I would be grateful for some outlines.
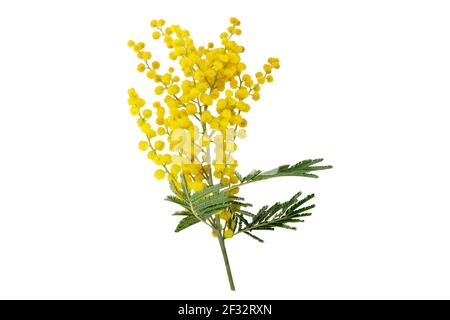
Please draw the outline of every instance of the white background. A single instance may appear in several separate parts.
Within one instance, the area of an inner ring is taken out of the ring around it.
[[[363,299],[376,298],[450,298],[449,128],[450,89],[450,6],[448,1],[146,1],[1,1],[0,10],[0,298],[112,298],[139,299],[172,298]],[[243,34],[239,40],[248,48],[243,56],[253,73],[271,56],[281,57],[282,68],[275,73],[275,82],[263,88],[261,101],[254,104],[249,118],[248,136],[237,153],[243,174],[254,168],[268,169],[307,158],[323,157],[335,167],[316,180],[288,178],[263,182],[245,188],[241,193],[257,207],[290,197],[296,190],[317,194],[314,214],[295,232],[285,230],[261,235],[267,242],[262,245],[242,235],[229,241],[228,248],[237,288],[235,294],[229,291],[218,243],[202,225],[175,235],[176,218],[169,215],[178,208],[162,199],[169,193],[168,186],[153,179],[154,167],[136,146],[141,136],[127,105],[127,89],[133,85],[150,102],[154,85],[135,70],[138,61],[126,44],[128,39],[145,40],[156,57],[168,64],[162,43],[152,41],[149,20],[160,17],[189,29],[198,44],[214,39],[227,27],[230,15],[242,20]]]

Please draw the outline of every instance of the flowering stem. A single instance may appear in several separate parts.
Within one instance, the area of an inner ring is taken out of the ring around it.
[[[222,234],[221,226],[220,221],[220,219],[217,215],[216,220],[216,229],[217,237],[219,242],[225,265],[229,283],[231,291],[235,291],[235,288],[232,274],[225,245],[224,238]]]

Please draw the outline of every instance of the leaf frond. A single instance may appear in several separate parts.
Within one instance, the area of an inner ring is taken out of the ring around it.
[[[311,215],[311,213],[305,212],[315,207],[315,205],[302,206],[314,197],[313,194],[300,198],[302,193],[300,192],[296,194],[289,200],[285,202],[278,202],[270,206],[263,206],[254,216],[253,214],[251,221],[244,218],[242,213],[237,216],[239,221],[237,233],[244,233],[250,236],[255,236],[251,233],[256,230],[273,230],[276,228],[283,228],[293,230],[297,229],[289,224],[303,222],[305,221],[299,218]]]
[[[225,190],[220,190],[224,186],[220,184],[205,187],[203,190],[191,193],[183,176],[182,175],[181,182],[182,188],[174,195],[170,195],[166,197],[166,200],[179,205],[183,207],[184,210],[175,212],[174,215],[180,216],[184,217],[179,223],[175,231],[178,232],[187,228],[199,222],[203,222],[211,226],[208,221],[208,219],[215,214],[232,206],[247,207],[252,205],[244,202],[243,198],[231,195]]]
[[[267,179],[272,178],[284,176],[300,176],[312,178],[319,178],[316,174],[310,172],[329,169],[333,167],[328,165],[322,166],[317,166],[315,165],[323,161],[323,159],[307,159],[309,160],[304,160],[293,165],[283,165],[268,171],[254,170],[246,176],[240,179],[242,183],[248,183]]]

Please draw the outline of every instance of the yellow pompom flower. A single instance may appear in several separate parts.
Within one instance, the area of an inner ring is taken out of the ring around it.
[[[130,109],[130,111],[131,115],[135,116],[139,114],[139,108],[136,106],[132,106]]]
[[[212,116],[210,112],[207,110],[206,110],[202,112],[201,117],[201,122],[210,122],[208,121],[212,120]]]
[[[233,174],[230,178],[230,183],[232,184],[236,184],[240,181],[238,177],[237,176]],[[239,188],[234,188],[237,189],[237,193],[239,190]],[[232,191],[235,189],[231,190]]]
[[[148,61],[146,60],[150,60],[152,56],[150,52],[141,52],[141,57],[142,59]]]
[[[146,120],[140,117],[137,119],[137,124],[140,129],[146,121]]]
[[[138,42],[134,47],[135,52],[136,51],[140,51],[145,48],[145,43],[141,42]]]
[[[156,61],[153,61],[151,65],[153,69],[157,70],[158,69],[160,68],[160,62]]]
[[[156,155],[153,160],[154,164],[158,166],[162,165],[162,163],[161,156],[157,155]]]
[[[279,69],[280,67],[279,59],[277,58],[272,57],[268,59],[269,64],[275,69]]]
[[[151,133],[152,129],[150,124],[146,122],[143,122],[140,126],[142,132],[145,134],[149,135]]]
[[[142,115],[143,113],[144,118],[148,119],[149,118],[152,116],[152,111],[148,109],[144,109],[146,110],[143,110]]]
[[[264,64],[263,68],[266,73],[271,73],[272,69],[272,66],[269,64]]]
[[[228,229],[224,231],[224,238],[228,239],[233,237],[234,233],[232,230]]]
[[[250,108],[249,104],[245,103],[241,101],[239,102],[241,103],[236,104],[236,105],[240,111],[244,112],[248,112],[250,109]]]
[[[213,100],[210,95],[205,94],[201,94],[200,97],[200,101],[204,104],[208,106],[212,104],[213,102]]]
[[[159,140],[155,142],[155,149],[160,151],[164,149],[165,143],[163,141]]]
[[[171,163],[172,162],[172,158],[170,154],[165,154],[161,156],[161,158],[162,164],[166,165]]]
[[[232,25],[234,25],[239,26],[240,24],[240,23],[239,19],[235,18],[236,17],[231,17],[229,20]]]
[[[160,95],[164,92],[164,87],[162,86],[158,86],[156,87],[155,88],[155,94]]]
[[[186,113],[189,115],[193,115],[195,114],[197,110],[197,106],[193,103],[188,103],[186,106]]]
[[[157,125],[163,125],[164,123],[164,118],[160,117],[156,118],[156,121],[155,121]]]
[[[151,129],[151,130],[148,131],[147,135],[148,139],[149,137],[150,139],[155,137],[156,136],[156,132],[155,131]]]
[[[166,133],[166,129],[163,127],[159,127],[157,130],[157,134],[160,135],[160,136],[165,134]]]
[[[147,141],[140,141],[138,146],[140,150],[145,151],[148,149],[149,145]]]
[[[137,70],[140,72],[144,72],[146,68],[145,64],[140,63],[139,65],[138,63]]]
[[[248,97],[249,93],[246,88],[241,88],[236,91],[235,96],[236,98],[242,100]]]
[[[220,211],[218,215],[220,219],[227,221],[231,218],[231,213],[228,211],[226,210]]]
[[[152,150],[148,152],[147,155],[148,159],[152,160],[157,156],[156,151]]]
[[[152,33],[153,40],[154,38],[155,40],[160,38],[161,37],[161,33],[158,31],[156,31]]]
[[[163,170],[159,169],[157,170],[156,170],[154,174],[155,178],[159,180],[163,180],[165,177],[165,172]]]
[[[152,69],[148,71],[147,74],[146,74],[149,79],[155,79],[156,75],[157,75],[155,70],[152,70]]]
[[[168,88],[168,93],[172,95],[175,95],[179,93],[180,89],[178,85],[173,85]]]
[[[231,114],[232,115],[230,110],[226,109],[224,110],[220,113],[221,114],[219,115],[225,119],[229,120],[231,118]]]

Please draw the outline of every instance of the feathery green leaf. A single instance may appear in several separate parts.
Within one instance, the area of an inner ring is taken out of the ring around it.
[[[296,194],[289,200],[285,202],[278,202],[269,207],[270,206],[264,206],[253,216],[251,220],[248,220],[244,218],[242,213],[236,215],[238,222],[238,229],[236,233],[244,233],[262,242],[262,239],[254,236],[251,232],[258,230],[273,230],[276,228],[283,228],[293,230],[297,229],[289,224],[294,223],[303,222],[305,221],[299,218],[311,215],[309,212],[305,212],[315,207],[315,205],[301,206],[313,198],[313,194],[300,199],[302,193],[300,192]]]
[[[230,195],[224,190],[219,190],[224,186],[220,184],[206,187],[202,190],[191,194],[187,186],[186,180],[182,176],[182,190],[176,190],[174,195],[170,195],[166,197],[166,200],[177,204],[183,207],[185,210],[176,212],[174,215],[185,216],[179,223],[176,229],[176,232],[183,230],[201,221],[202,221],[209,225],[208,218],[221,211],[227,209],[232,206],[239,206],[244,207],[251,206],[250,204],[243,202],[243,198]]]
[[[188,216],[187,216],[180,221],[175,230],[175,232],[178,232],[183,230],[201,221],[194,217],[196,216],[190,215]]]
[[[318,178],[317,174],[313,174],[310,172],[321,170],[331,169],[333,166],[317,166],[315,165],[323,161],[323,159],[315,159],[313,160],[304,160],[296,164],[292,165],[283,165],[271,170],[263,172],[260,170],[255,170],[246,176],[239,180],[243,183],[248,183],[267,179],[272,178],[284,176],[300,176],[314,178]]]

